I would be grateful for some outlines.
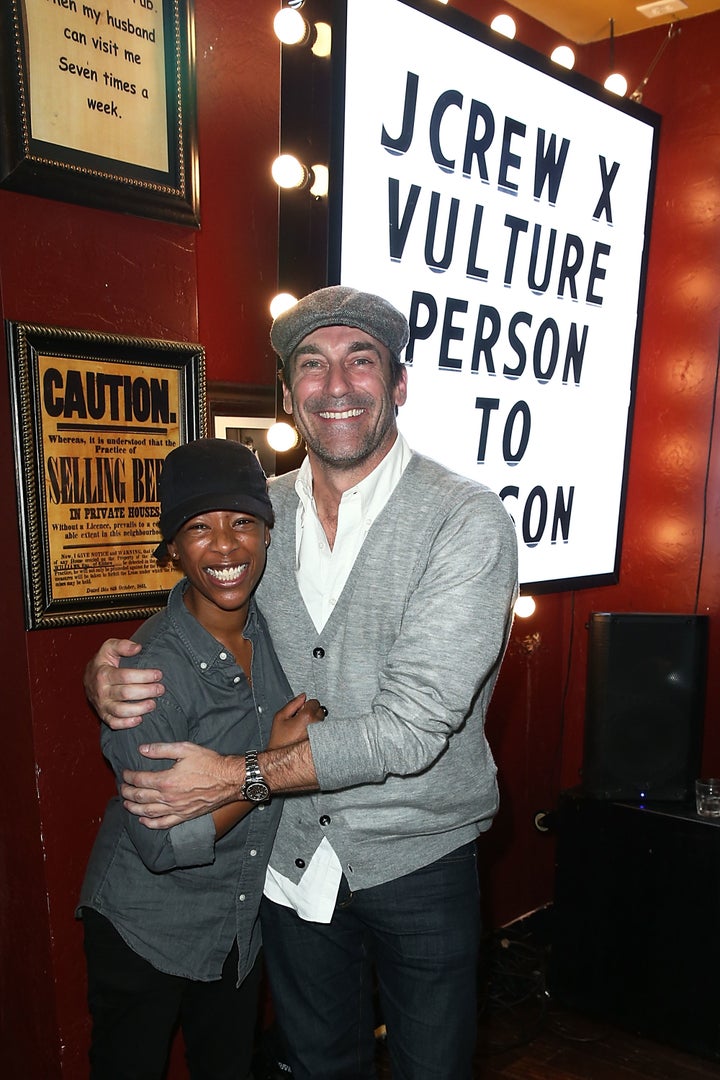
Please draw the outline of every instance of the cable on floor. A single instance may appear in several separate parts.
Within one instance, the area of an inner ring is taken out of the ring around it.
[[[537,1036],[545,1024],[549,1000],[546,987],[545,972],[546,960],[544,948],[516,931],[504,928],[488,936],[484,944],[481,965],[479,1025],[479,1047],[482,1054],[487,1055],[501,1053],[526,1045]]]

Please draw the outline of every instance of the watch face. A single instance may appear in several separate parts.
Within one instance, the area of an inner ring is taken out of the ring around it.
[[[262,802],[268,800],[270,796],[270,791],[268,786],[263,780],[251,780],[245,785],[244,796],[247,800],[256,803]]]

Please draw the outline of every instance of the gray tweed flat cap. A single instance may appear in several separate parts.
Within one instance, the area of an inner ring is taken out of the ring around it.
[[[295,305],[278,316],[272,324],[270,337],[273,348],[284,365],[302,340],[319,328],[330,326],[344,326],[357,328],[377,339],[388,348],[395,358],[399,358],[409,339],[409,327],[405,316],[384,298],[346,286],[330,286],[308,294]]]

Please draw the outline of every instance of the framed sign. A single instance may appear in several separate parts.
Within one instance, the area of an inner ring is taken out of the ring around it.
[[[275,422],[275,393],[272,387],[254,386],[222,382],[208,382],[208,433],[211,437],[228,439],[241,442],[255,452],[267,476],[274,476],[276,469],[276,453],[267,441],[267,433]]]
[[[497,492],[517,527],[521,585],[537,592],[610,584],[618,578],[660,124],[659,116],[508,38],[457,10],[429,0],[315,0],[314,16],[333,20],[333,70],[305,50],[283,52],[282,147],[304,159],[301,135],[319,162],[329,146],[330,178],[326,264],[315,270],[315,284],[297,276],[308,264],[310,228],[291,227],[289,214],[302,212],[301,193],[281,191],[281,289],[292,292],[330,282],[352,286],[388,297],[409,318],[408,401],[399,411],[398,426],[414,449]],[[367,79],[368,55],[373,57],[373,79]]]
[[[198,345],[118,336],[12,322],[5,323],[9,356],[24,593],[27,629],[144,617],[164,604],[177,573],[170,567],[161,567],[152,555],[160,540],[158,480],[165,457],[175,446],[201,436],[205,429],[205,377],[203,349]]]
[[[199,222],[199,202],[195,91],[194,20],[192,0],[109,0],[96,6],[75,0],[0,0],[0,186],[37,195],[196,226]]]

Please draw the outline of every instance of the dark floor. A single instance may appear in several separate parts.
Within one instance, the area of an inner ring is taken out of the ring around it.
[[[480,1043],[475,1062],[474,1076],[479,1080],[615,1080],[719,1080],[720,1062],[716,1063],[622,1031],[605,1023],[555,1008],[549,1003],[541,1019],[527,1015],[527,1024],[511,1012],[504,1016],[484,1016],[480,1023]],[[392,1080],[385,1050],[379,1046],[378,1061],[378,1080]]]
[[[481,1006],[478,1025],[479,1033],[474,1075],[479,1080],[651,1080],[720,1080],[720,1061],[694,1055],[620,1029],[612,1024],[560,1008],[546,991],[546,947],[524,934],[515,937],[502,933],[486,944],[481,982]],[[378,1075],[381,1080],[392,1080],[384,1045],[378,1043]],[[720,994],[718,1000],[718,1024],[720,1028]],[[712,1032],[708,1041],[717,1045]]]
[[[483,1017],[480,1024],[480,1043],[475,1063],[474,1076],[477,1080],[719,1080],[720,1064],[629,1034],[609,1025],[554,1008],[551,1004],[544,1012],[541,1023],[536,1015],[530,1021],[531,1030],[515,1015]],[[383,1044],[378,1041],[377,1080],[393,1080]],[[288,1080],[290,1073],[273,1069],[259,1071],[256,1075],[263,1080]]]
[[[720,1076],[720,1063],[715,1063],[621,1031],[606,1024],[549,1007],[540,1028],[530,1035],[529,1041],[506,1050],[499,1049],[503,1044],[499,1038],[495,1046],[482,1045],[476,1057],[474,1075],[479,1080],[611,1080],[718,1080]],[[497,1030],[495,1020],[484,1023],[485,1035],[512,1035],[512,1024],[504,1023],[502,1032]],[[378,1074],[380,1080],[390,1080],[391,1073],[381,1051]]]
[[[527,1046],[485,1057],[478,1057],[475,1076],[481,1080],[603,1080],[715,1080],[720,1076],[720,1065],[626,1033],[612,1027],[574,1015],[550,1009],[544,1026]]]
[[[561,1008],[546,991],[546,947],[524,933],[514,937],[503,932],[486,943],[480,981],[480,1005],[474,1075],[477,1080],[659,1080],[720,1080],[720,1063],[626,1031],[610,1023]],[[377,1068],[379,1080],[393,1080],[383,1039],[378,1038]],[[273,1067],[256,1069],[256,1080],[289,1080],[290,1072]],[[720,994],[718,1000],[718,1025],[720,1029]]]

